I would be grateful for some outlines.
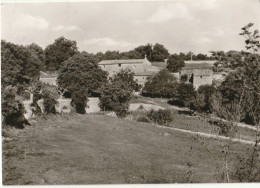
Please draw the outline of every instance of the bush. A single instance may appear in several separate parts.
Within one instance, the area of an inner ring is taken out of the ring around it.
[[[16,91],[16,87],[8,86],[7,86],[2,93],[2,112],[3,120],[4,124],[13,126],[17,128],[23,128],[25,123],[29,125],[29,123],[25,118],[23,114],[24,112],[24,108],[23,103],[22,103],[18,100],[15,99]]]
[[[144,96],[153,97],[172,98],[174,95],[176,91],[177,85],[177,80],[169,71],[165,70],[161,70],[158,74],[155,75],[146,82],[144,87],[142,90],[142,95]]]
[[[100,105],[101,109],[114,111],[118,117],[125,117],[127,113],[129,105],[129,102],[131,98],[132,89],[129,89],[123,81],[118,80],[113,82],[105,84],[101,89]]]
[[[218,129],[218,133],[223,136],[229,137],[233,137],[234,135],[237,131],[237,129],[235,125],[231,122],[225,122],[221,120],[211,120],[208,122],[216,126],[217,126]]]
[[[56,112],[55,106],[57,103],[57,102],[51,92],[45,89],[44,91],[43,89],[43,96],[42,94],[43,100],[43,104],[45,113],[48,114],[55,114]]]
[[[152,121],[160,125],[166,125],[171,122],[173,121],[173,116],[172,118],[171,110],[167,109],[167,110],[158,109],[160,110],[156,111],[152,109],[148,112],[147,117]]]
[[[151,122],[149,118],[145,116],[142,116],[138,118],[137,121],[140,122],[150,123]]]
[[[141,87],[141,85],[139,85],[137,80],[134,80],[134,74],[135,76],[134,72],[129,69],[121,69],[120,71],[111,78],[110,77],[111,82],[122,81],[127,85],[127,87],[133,91],[137,91],[136,92],[140,91]]]
[[[195,89],[192,84],[180,83],[179,83],[177,88],[177,92],[175,96],[173,101],[175,101],[181,105],[179,106],[190,107],[192,101],[194,101],[196,99],[197,93],[195,90]]]

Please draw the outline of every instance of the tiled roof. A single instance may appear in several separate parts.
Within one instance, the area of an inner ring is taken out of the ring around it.
[[[184,65],[183,69],[212,69],[214,67],[214,63],[217,61],[185,61],[185,67]]]
[[[151,62],[152,66],[159,67],[157,68],[165,69],[167,65],[167,63],[165,62]]]
[[[125,60],[104,60],[98,63],[99,65],[103,65],[118,64],[131,64],[142,63],[148,61],[147,59],[129,59]]]
[[[56,73],[46,73],[42,71],[40,71],[40,77],[43,78],[53,78],[58,76],[58,74]]]
[[[158,72],[150,71],[144,71],[146,72],[135,73],[135,76],[151,76],[157,73]]]

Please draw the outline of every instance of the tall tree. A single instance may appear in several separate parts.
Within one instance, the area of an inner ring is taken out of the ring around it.
[[[168,51],[163,45],[156,43],[153,48],[152,57],[152,61],[156,62],[157,61],[163,61],[169,57],[169,53]]]
[[[7,86],[8,85],[23,87],[27,85],[33,80],[38,79],[39,75],[40,67],[41,62],[40,62],[39,58],[36,53],[34,53],[31,49],[20,45],[16,45],[6,41],[2,40],[1,43],[2,46],[1,51],[1,58],[2,62],[1,71],[1,80],[3,88]]]
[[[167,61],[167,65],[166,67],[169,71],[173,72],[177,72],[181,70],[182,66],[183,68],[185,64],[184,63],[184,59],[180,56],[176,54],[172,54],[174,55],[171,55]]]
[[[153,97],[172,98],[174,95],[176,91],[177,85],[177,80],[170,72],[165,69],[162,70],[152,77],[148,79],[148,80],[145,84],[144,88],[142,90],[142,95],[152,97]]]
[[[45,48],[45,65],[47,70],[55,71],[59,70],[61,63],[67,60],[74,55],[78,53],[78,51],[76,41],[69,40],[63,37],[59,37],[61,38],[56,39],[53,44],[49,45]]]
[[[107,82],[107,72],[103,71],[94,61],[93,57],[86,53],[81,53],[73,56],[63,63],[60,69],[58,79],[57,77],[58,86],[66,90],[70,93],[72,97],[72,101],[76,106],[77,112],[81,113],[85,113],[84,107],[86,106],[87,96],[91,96],[98,92],[98,90],[103,84]]]
[[[153,49],[152,44],[146,44],[148,45],[140,46],[134,49],[134,51],[136,51],[140,53],[141,55],[142,53],[142,58],[146,58],[145,57],[150,61],[154,60],[152,59],[152,55]]]

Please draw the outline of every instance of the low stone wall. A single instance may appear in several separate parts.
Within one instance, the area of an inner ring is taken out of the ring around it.
[[[100,101],[98,97],[90,97],[89,99],[88,97],[87,107],[85,108],[86,112],[87,113],[91,113],[100,112],[101,110],[99,106],[99,103]]]
[[[158,105],[151,104],[141,103],[131,103],[129,106],[129,111],[135,111],[141,108],[146,111],[148,111],[152,109],[157,111],[157,110],[161,109],[165,109],[164,108]]]
[[[50,78],[40,78],[40,81],[43,83],[55,86],[57,86],[57,77],[52,77]]]
[[[59,113],[70,113],[71,111],[71,99],[63,99],[61,98],[57,100],[58,104],[55,107],[56,111]],[[85,107],[86,113],[93,113],[100,112],[101,110],[99,106],[99,102],[100,102],[99,98],[94,98],[88,98],[88,101],[86,109]],[[33,117],[32,109],[31,108],[32,100],[27,100],[29,101],[23,101],[23,102],[25,109],[25,113],[24,115],[26,119],[29,119]],[[44,112],[43,99],[42,99],[37,102],[42,112]]]

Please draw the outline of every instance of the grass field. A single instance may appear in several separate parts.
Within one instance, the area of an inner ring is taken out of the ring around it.
[[[30,127],[20,130],[4,127],[3,134],[4,138],[3,143],[3,184],[8,185],[35,184],[84,184],[139,183],[160,183],[223,182],[222,174],[223,170],[223,158],[222,154],[223,148],[218,140],[197,138],[190,135],[160,128],[149,124],[142,123],[100,115],[87,115],[71,114],[67,116],[63,115],[51,116],[47,118],[40,118]],[[231,144],[232,153],[230,156],[230,167],[232,172],[237,155],[243,156],[251,150],[250,145],[236,144]]]
[[[196,116],[190,116],[183,114],[178,114],[178,110],[175,110],[172,105],[171,105],[167,103],[167,99],[155,98],[145,97],[139,96],[137,97],[132,99],[131,103],[138,103],[151,104],[158,105],[165,108],[166,109],[171,109],[174,118],[173,122],[168,126],[172,127],[177,128],[194,131],[213,134],[218,134],[218,127],[215,126],[208,123],[206,120],[209,119],[209,115],[206,115],[205,118],[200,117]],[[237,130],[234,136],[235,138],[253,141],[255,140],[255,137],[256,131],[251,129],[239,127],[236,127]],[[139,116],[145,116],[145,113],[139,112],[133,112],[134,116],[137,116],[133,119],[137,120]]]

